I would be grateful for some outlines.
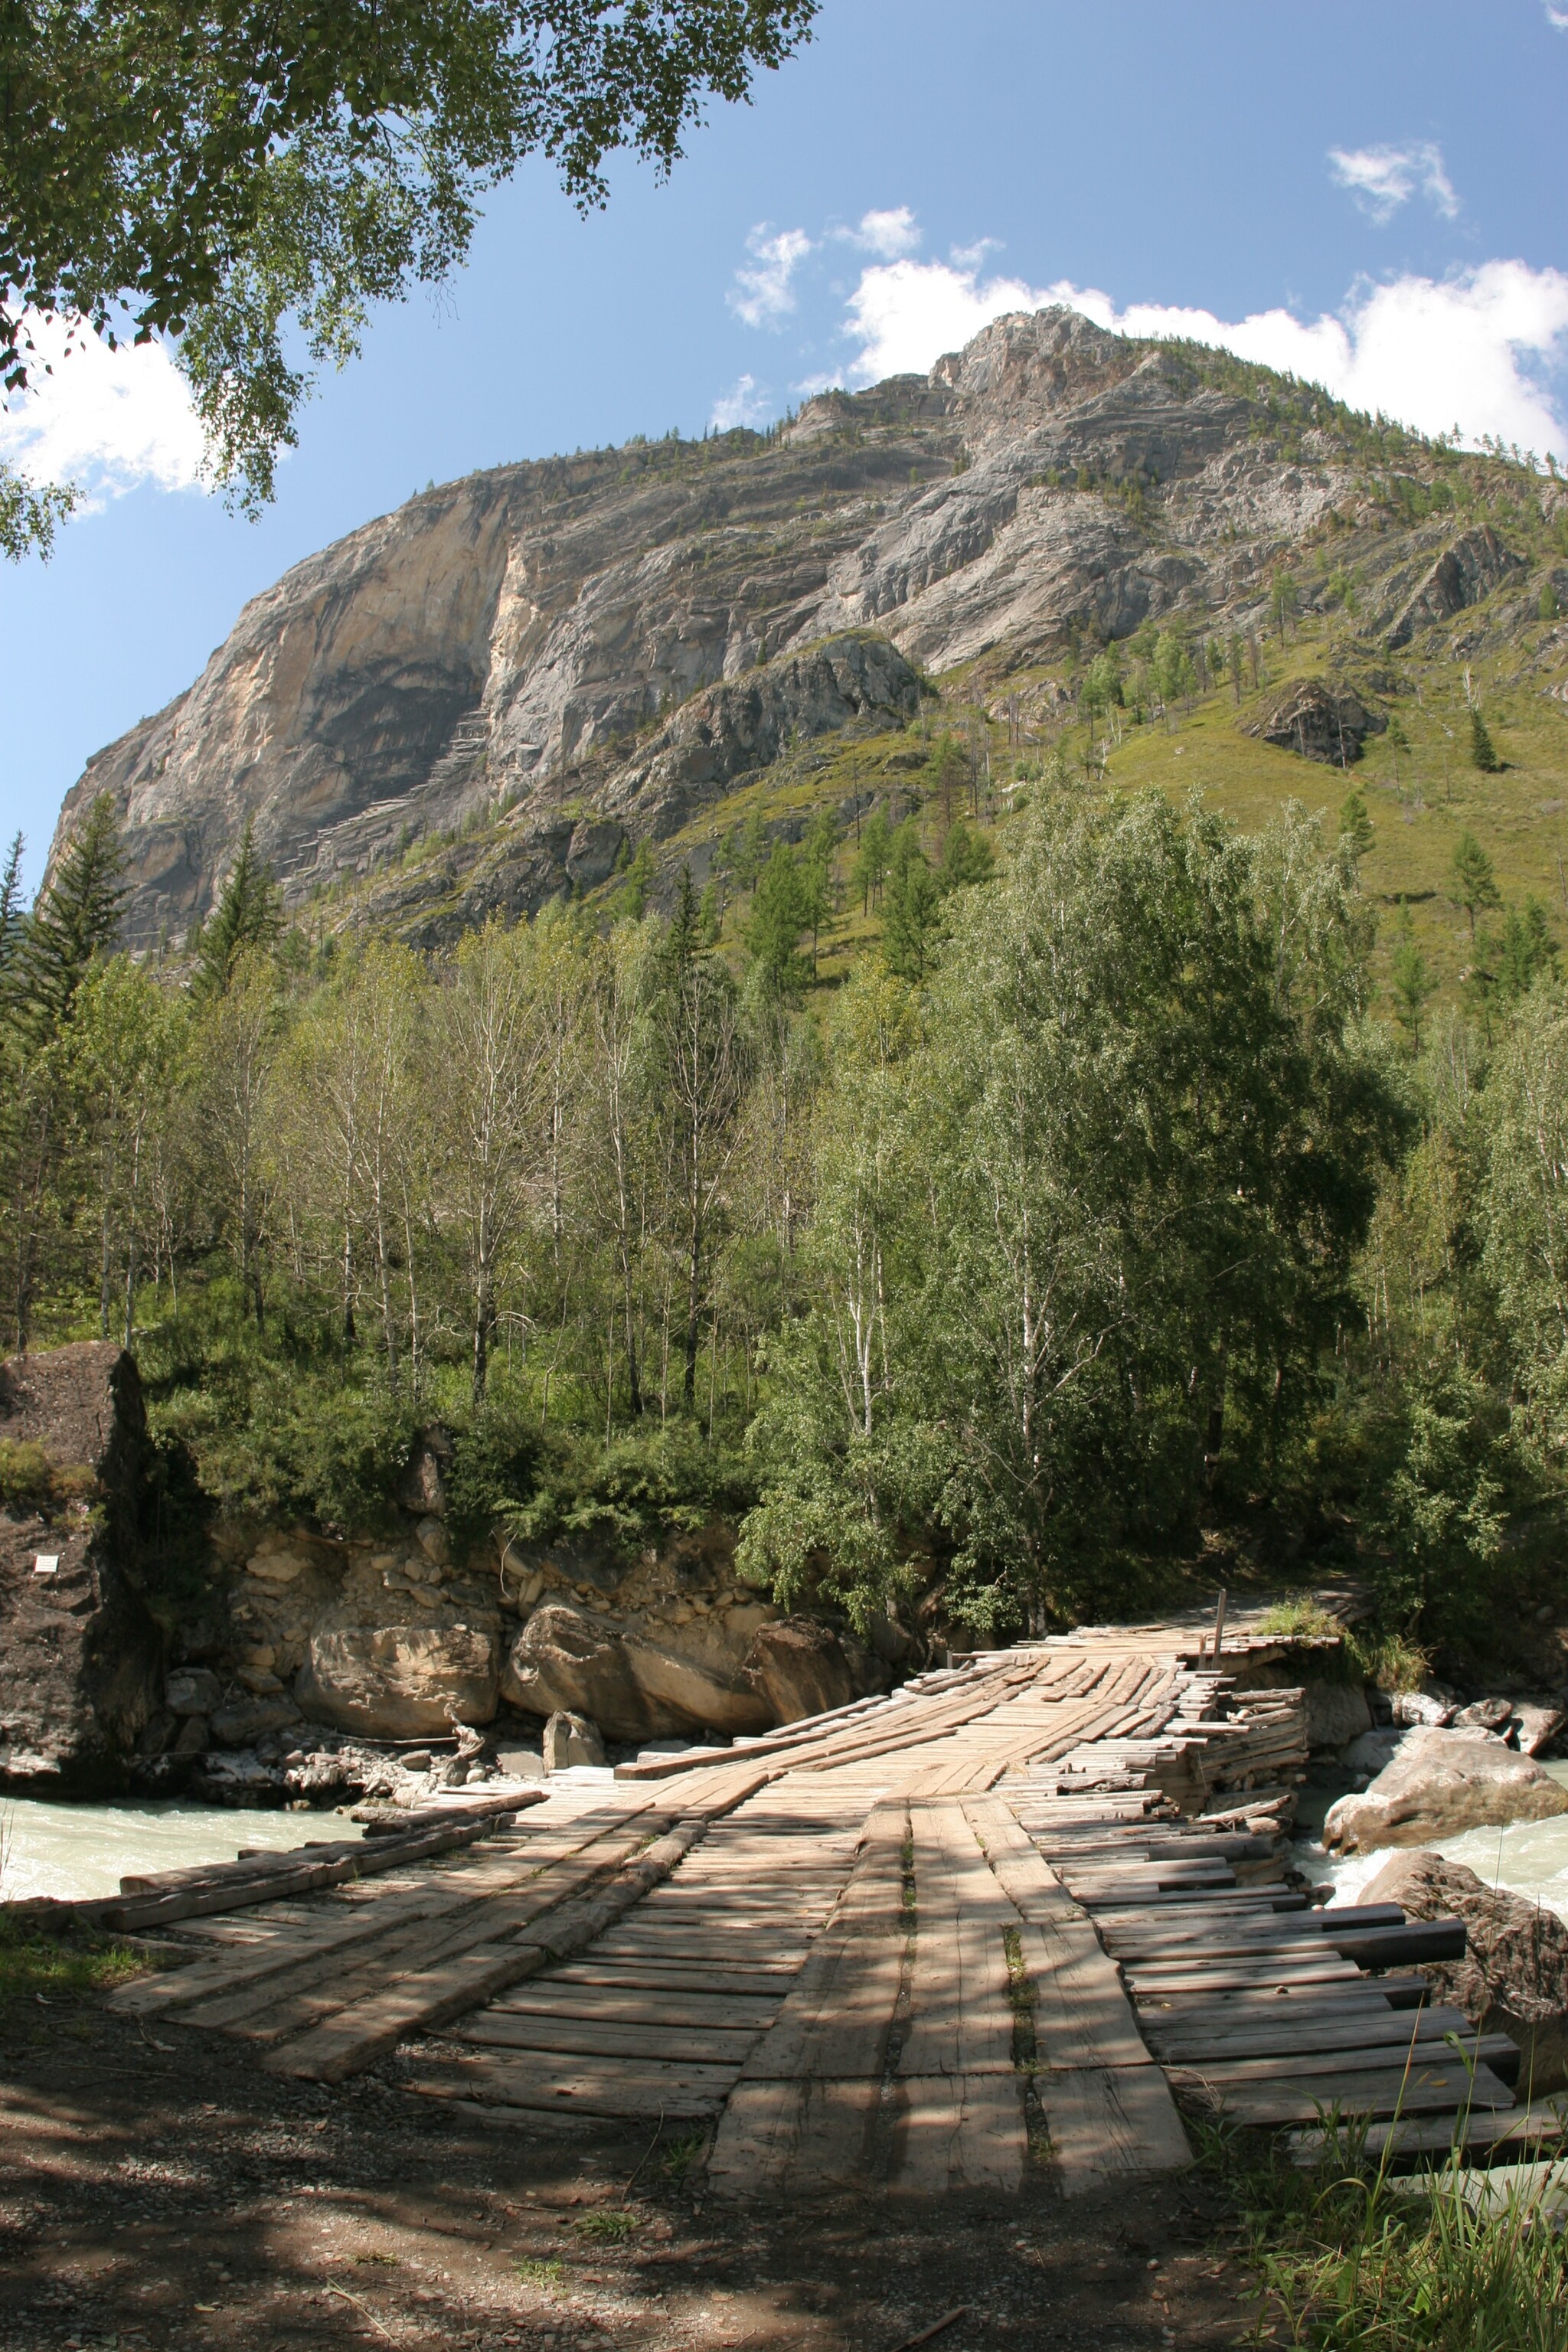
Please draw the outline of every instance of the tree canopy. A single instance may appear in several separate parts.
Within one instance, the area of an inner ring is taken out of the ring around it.
[[[746,100],[757,68],[776,68],[807,37],[818,0],[16,0],[0,10],[0,381],[14,394],[37,379],[31,319],[60,315],[107,339],[170,337],[208,436],[212,472],[252,511],[270,496],[278,450],[292,442],[309,376],[287,356],[286,327],[297,323],[311,362],[341,363],[356,351],[369,305],[447,277],[466,256],[481,195],[536,152],[553,161],[569,196],[584,208],[606,200],[605,160],[625,149],[668,173],[709,100]],[[46,546],[62,499],[0,467],[0,548]]]

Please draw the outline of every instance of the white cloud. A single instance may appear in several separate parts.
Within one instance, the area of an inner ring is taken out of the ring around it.
[[[895,373],[926,371],[942,352],[959,348],[995,317],[1011,310],[1034,310],[1058,298],[1052,290],[1033,289],[1017,278],[995,278],[981,283],[975,271],[939,262],[921,263],[902,259],[866,269],[849,300],[847,332],[863,347],[850,372],[854,381],[866,385]]]
[[[1403,146],[1381,145],[1351,151],[1333,149],[1328,152],[1331,173],[1339,184],[1350,190],[1357,204],[1375,220],[1384,224],[1419,189],[1440,215],[1452,219],[1459,210],[1458,198],[1446,171],[1441,150],[1433,142],[1414,142]]]
[[[969,246],[955,246],[950,248],[950,259],[958,268],[976,270],[981,268],[993,252],[1003,250],[1003,241],[984,236]]]
[[[791,282],[796,268],[814,249],[814,241],[799,228],[772,234],[770,223],[754,226],[746,242],[753,259],[753,266],[739,268],[728,299],[736,315],[749,327],[773,326],[795,308],[795,298]]]
[[[922,239],[912,208],[901,206],[884,210],[870,210],[864,214],[855,230],[839,232],[843,237],[887,262],[915,252]]]
[[[716,396],[710,421],[712,426],[722,433],[740,425],[756,426],[769,420],[771,409],[771,396],[766,387],[760,385],[750,373],[742,375],[730,390]]]
[[[1211,311],[1139,303],[1119,311],[1109,294],[1063,281],[1041,289],[1005,277],[982,281],[975,271],[905,261],[865,269],[848,304],[845,331],[861,348],[847,374],[865,385],[891,373],[926,371],[942,353],[959,348],[996,316],[1059,303],[1079,310],[1105,328],[1140,337],[1186,337],[1321,384],[1354,407],[1389,415],[1432,434],[1458,424],[1467,440],[1489,434],[1542,454],[1568,455],[1568,433],[1533,373],[1568,362],[1568,273],[1503,259],[1442,281],[1410,275],[1355,290],[1342,313],[1304,322],[1280,308],[1226,323]]]
[[[65,322],[30,315],[27,321],[36,348],[31,363],[37,371],[32,389],[9,396],[9,405],[0,412],[0,457],[38,480],[78,482],[91,504],[148,484],[168,491],[193,488],[199,478],[205,442],[188,393],[166,349],[156,341],[111,351],[87,327],[79,325],[73,340]]]
[[[1545,0],[1545,12],[1548,22],[1552,26],[1560,31],[1568,32],[1568,9],[1559,7],[1552,5],[1552,0]]]

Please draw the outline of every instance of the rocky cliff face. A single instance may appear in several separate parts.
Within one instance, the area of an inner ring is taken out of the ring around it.
[[[40,1795],[100,1793],[125,1786],[129,1757],[156,1706],[162,1681],[163,1635],[133,1586],[147,1431],[135,1363],[113,1346],[89,1342],[0,1364],[0,1786]]]
[[[981,688],[1018,680],[1049,698],[1049,667],[1088,635],[1112,640],[1176,609],[1206,629],[1263,625],[1274,566],[1313,533],[1334,531],[1360,574],[1363,637],[1399,646],[1513,583],[1525,568],[1489,529],[1459,532],[1451,516],[1405,526],[1386,488],[1373,499],[1341,412],[1217,354],[1129,341],[1057,308],[1000,320],[924,377],[897,377],[862,394],[824,394],[775,435],[659,443],[497,469],[426,493],[296,568],[250,604],[189,692],[95,757],[66,802],[56,849],[94,794],[108,790],[121,811],[129,863],[131,940],[178,940],[210,907],[247,819],[296,906],[320,887],[380,875],[367,910],[428,944],[492,910],[530,911],[556,891],[602,880],[628,840],[668,836],[795,740],[848,724],[870,730],[904,724],[921,691],[918,677],[973,664]],[[442,856],[405,880],[404,853],[430,835],[451,835]]]

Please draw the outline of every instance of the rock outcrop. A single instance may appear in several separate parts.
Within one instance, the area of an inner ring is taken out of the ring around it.
[[[1451,516],[1400,524],[1329,405],[1210,353],[1124,339],[1057,307],[1000,319],[928,373],[815,398],[780,432],[647,444],[491,470],[429,491],[299,565],[248,605],[191,689],[93,758],[63,809],[56,852],[100,791],[118,808],[127,860],[129,941],[178,940],[210,908],[247,822],[294,907],[321,886],[364,886],[321,912],[335,924],[373,919],[425,946],[493,914],[531,912],[556,893],[599,887],[632,842],[687,834],[695,856],[713,799],[826,730],[901,728],[919,700],[918,677],[979,662],[976,686],[995,696],[1021,670],[1031,709],[1060,708],[1072,648],[1177,614],[1196,631],[1265,632],[1274,570],[1321,529],[1364,585],[1368,656],[1522,577],[1527,566],[1489,528],[1456,532]],[[1381,717],[1364,697],[1320,683],[1275,718],[1268,740],[1337,763]],[[1328,593],[1327,577],[1297,568],[1304,604]]]
[[[810,1619],[795,1617],[778,1621],[760,1630],[746,1658],[746,1674],[770,1708],[774,1721],[782,1725],[847,1705],[856,1695],[854,1678],[841,1642],[830,1629]]]
[[[315,1633],[296,1684],[297,1708],[311,1718],[367,1738],[396,1739],[447,1733],[452,1723],[487,1724],[496,1713],[499,1682],[497,1640],[490,1631],[461,1623],[443,1625],[353,1626]]]
[[[1483,1730],[1458,1731],[1427,1727],[1409,1731],[1389,1763],[1363,1792],[1342,1798],[1329,1810],[1322,1842],[1331,1851],[1369,1851],[1386,1846],[1420,1846],[1471,1828],[1553,1818],[1568,1812],[1568,1791],[1531,1759],[1508,1748],[1499,1738]]]
[[[92,1794],[125,1787],[132,1754],[160,1704],[163,1638],[136,1587],[146,1445],[145,1416],[134,1360],[113,1346],[88,1342],[0,1364],[0,1786],[38,1794]]]
[[[1523,2053],[1519,2095],[1522,2102],[1568,2087],[1568,1927],[1556,1914],[1504,1889],[1490,1888],[1466,1866],[1418,1851],[1387,1862],[1359,1895],[1363,1904],[1394,1903],[1417,1920],[1458,1916],[1467,1927],[1467,1951],[1461,1961],[1424,1966],[1434,2000],[1453,2003],[1479,2031],[1506,2032]]]
[[[1367,734],[1385,731],[1388,720],[1351,688],[1315,678],[1290,681],[1257,718],[1246,722],[1244,731],[1278,747],[1320,763],[1346,767],[1360,758]]]
[[[776,1720],[764,1698],[739,1671],[730,1673],[564,1603],[550,1602],[534,1609],[510,1649],[501,1678],[501,1694],[514,1708],[548,1718],[558,1713],[586,1716],[612,1739],[629,1743],[708,1729],[728,1735],[761,1732]]]

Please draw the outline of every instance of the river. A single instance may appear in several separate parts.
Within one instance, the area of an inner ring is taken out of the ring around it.
[[[358,1838],[361,1830],[334,1812],[221,1809],[173,1800],[73,1804],[0,1796],[0,1899],[44,1895],[65,1899],[117,1895],[121,1875],[143,1874],[233,1860],[242,1846],[285,1852],[312,1840]]]
[[[1504,1829],[1476,1829],[1434,1843],[1430,1849],[1444,1858],[1465,1864],[1488,1885],[1501,1885],[1568,1920],[1568,1813],[1547,1822],[1521,1822]],[[1338,1858],[1326,1855],[1319,1843],[1301,1841],[1295,1848],[1297,1863],[1316,1883],[1333,1883],[1335,1905],[1354,1904],[1363,1889],[1390,1857],[1391,1848]],[[1568,1788],[1568,1760],[1546,1764],[1550,1776]]]

